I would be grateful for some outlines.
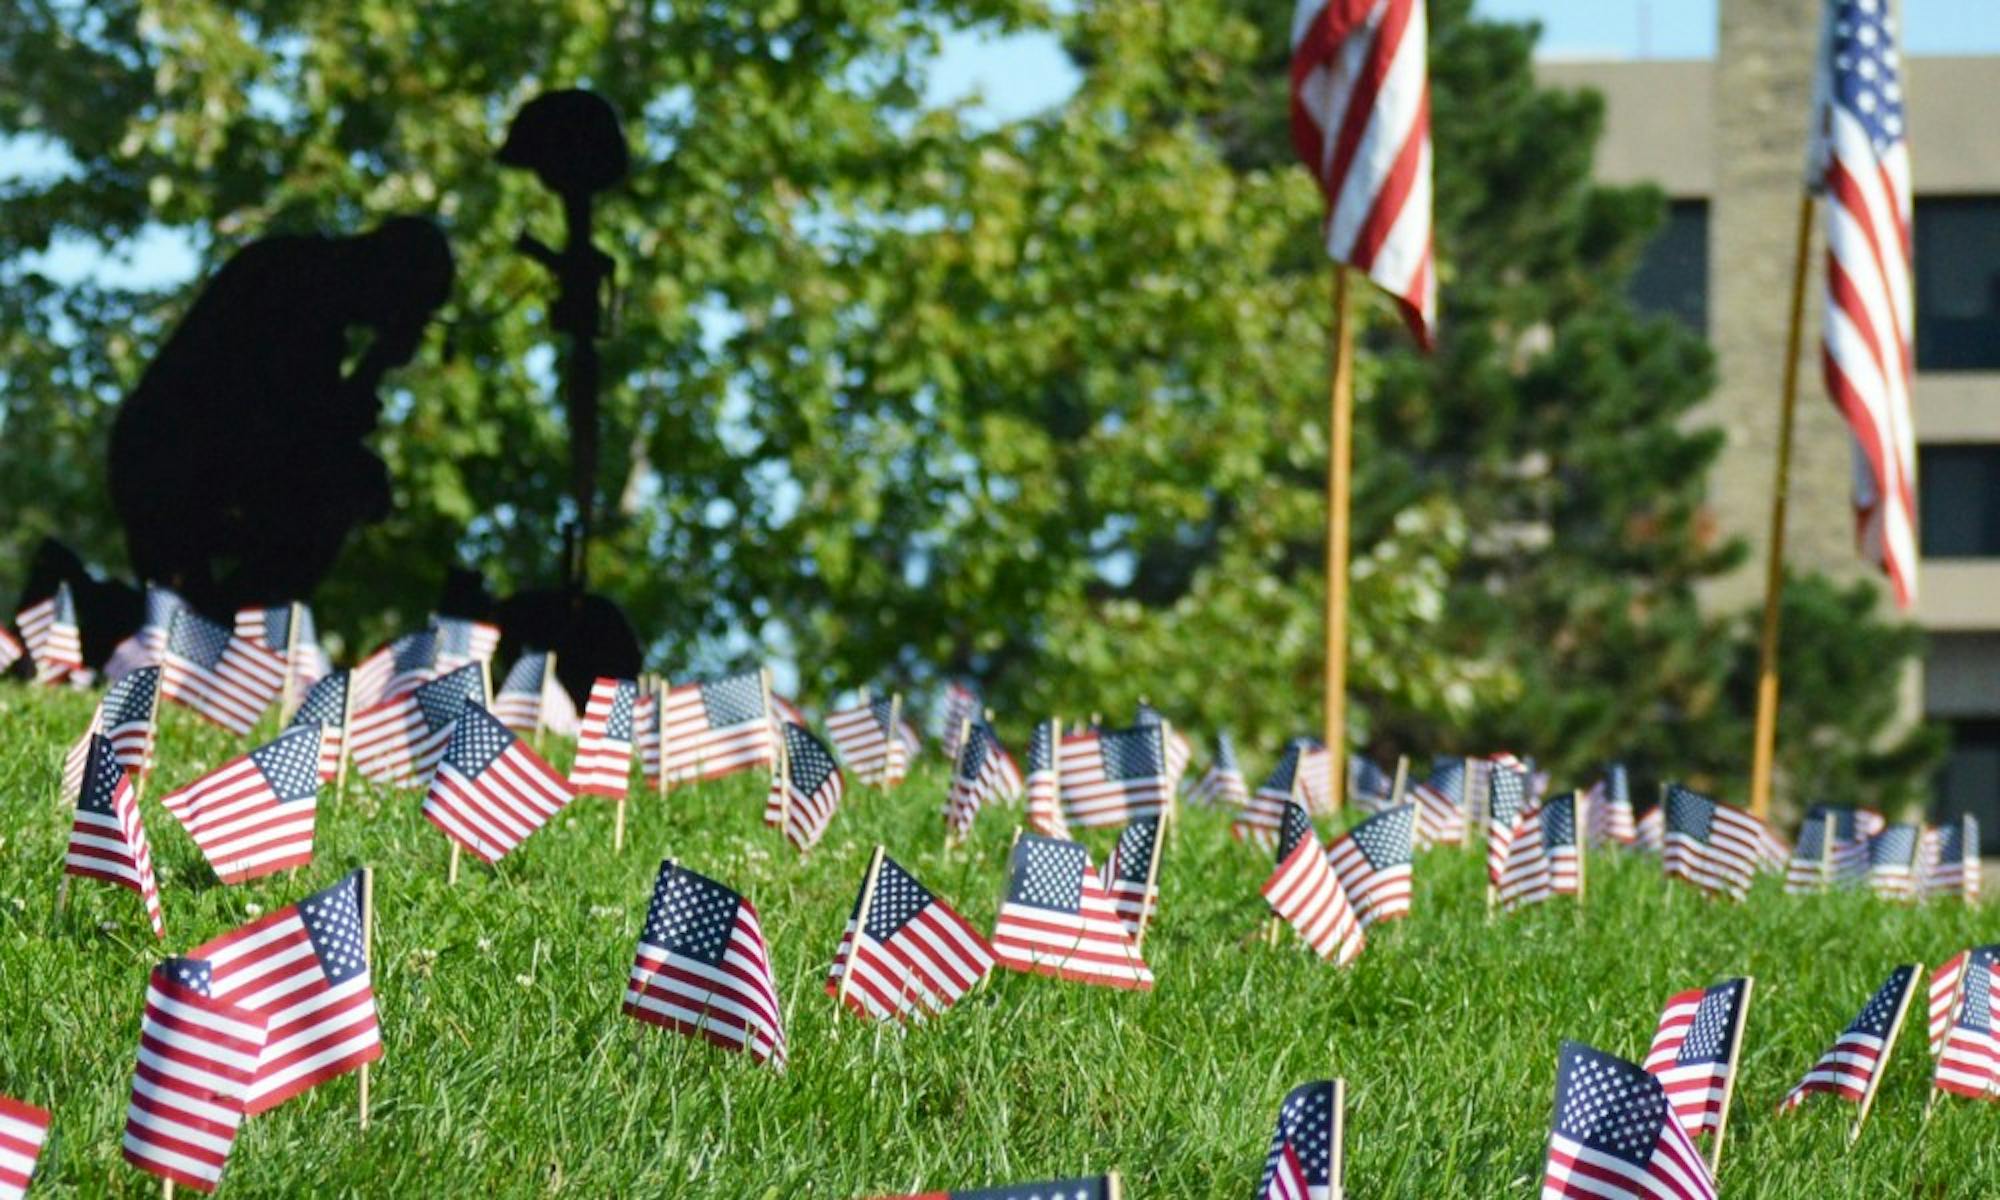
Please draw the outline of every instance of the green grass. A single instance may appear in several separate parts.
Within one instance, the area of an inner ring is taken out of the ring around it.
[[[625,855],[611,855],[611,806],[582,799],[493,870],[468,861],[456,888],[445,886],[446,841],[418,815],[419,795],[358,790],[320,809],[317,861],[297,876],[224,889],[154,797],[226,759],[237,745],[183,712],[169,712],[144,817],[161,874],[169,938],[154,942],[133,893],[79,879],[65,915],[53,911],[68,817],[55,798],[60,757],[90,701],[0,687],[0,1091],[53,1109],[56,1131],[39,1170],[36,1195],[157,1195],[156,1181],[123,1164],[118,1147],[149,966],[368,863],[377,869],[375,978],[387,1047],[374,1075],[372,1128],[356,1133],[354,1078],[333,1082],[247,1123],[223,1181],[223,1195],[846,1197],[1120,1169],[1135,1200],[1250,1196],[1279,1100],[1293,1084],[1337,1072],[1349,1080],[1348,1184],[1361,1197],[1523,1196],[1538,1180],[1561,1038],[1641,1057],[1661,1001],[1675,990],[1746,972],[1758,978],[1721,1183],[1724,1197],[2000,1196],[2000,1108],[1950,1099],[1923,1125],[1927,1068],[1918,1018],[1906,1028],[1865,1137],[1845,1146],[1852,1107],[1821,1098],[1782,1120],[1773,1107],[1898,960],[1936,961],[2000,933],[1993,908],[1899,909],[1859,895],[1790,899],[1767,879],[1741,907],[1666,888],[1651,860],[1593,857],[1588,912],[1565,901],[1489,923],[1475,858],[1446,849],[1420,859],[1414,918],[1379,930],[1351,970],[1327,968],[1297,948],[1254,945],[1268,858],[1229,841],[1221,815],[1191,811],[1162,861],[1163,914],[1145,949],[1160,985],[1144,996],[1007,973],[941,1020],[906,1030],[838,1018],[820,983],[876,840],[983,929],[998,907],[1011,813],[986,813],[966,851],[944,853],[936,813],[945,784],[934,764],[892,795],[856,788],[820,849],[803,862],[760,821],[761,785],[745,778],[633,803]],[[669,854],[734,886],[756,903],[773,948],[793,1061],[785,1074],[624,1018],[618,1004],[658,860]]]

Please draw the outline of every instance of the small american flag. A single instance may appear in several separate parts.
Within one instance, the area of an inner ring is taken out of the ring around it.
[[[25,647],[34,664],[36,682],[50,684],[60,682],[83,665],[80,630],[72,596],[67,583],[59,583],[53,594],[20,610],[15,619]]]
[[[545,732],[564,737],[576,736],[580,720],[573,702],[551,668],[552,656],[546,651],[527,650],[515,661],[495,695],[492,711],[509,729],[530,736]]]
[[[1322,959],[1330,959],[1343,966],[1353,961],[1365,947],[1365,936],[1361,922],[1320,845],[1310,816],[1300,805],[1287,802],[1278,840],[1278,866],[1260,890],[1275,913],[1288,922]]]
[[[1115,1176],[1097,1176],[965,1190],[939,1191],[893,1196],[875,1197],[871,1200],[1121,1200]]]
[[[956,758],[960,750],[960,739],[967,722],[977,723],[982,707],[980,695],[975,686],[961,681],[952,681],[947,684],[943,697],[941,721],[941,738],[943,752],[947,758]]]
[[[1365,755],[1350,754],[1348,762],[1348,794],[1362,812],[1372,814],[1386,810],[1394,801],[1394,776]]]
[[[444,672],[438,668],[438,638],[434,630],[427,629],[398,636],[369,655],[353,669],[354,702],[357,709],[374,707],[407,693]]]
[[[1976,817],[1965,813],[1957,821],[1927,832],[1924,877],[1921,891],[1924,899],[1949,896],[1962,898],[1966,903],[1976,902],[1980,894],[1979,830]]]
[[[48,1110],[0,1095],[0,1200],[23,1200],[50,1127],[51,1115]]]
[[[1708,1167],[1681,1123],[1673,1118],[1666,1093],[1658,1081],[1633,1064],[1580,1043],[1564,1042],[1560,1052],[1555,1110],[1541,1194],[1544,1200],[1715,1200],[1717,1192]]]
[[[1734,1059],[1748,986],[1747,979],[1732,979],[1705,989],[1693,989],[1670,997],[1663,1009],[1644,1067],[1659,1079],[1673,1108],[1691,1137],[1721,1128],[1729,1084],[1737,1065]]]
[[[311,862],[313,855],[322,730],[315,724],[290,729],[269,744],[229,762],[197,780],[163,797],[161,802],[198,844],[222,884],[236,884]]]
[[[1665,798],[1663,865],[1667,877],[1678,877],[1706,891],[1723,893],[1740,900],[1746,895],[1761,858],[1762,823],[1746,811],[1714,801],[1677,784],[1671,784]]]
[[[1992,945],[1970,951],[1959,971],[1936,1064],[1934,1088],[1960,1096],[1991,1099],[2000,1093],[2000,1028],[1996,1028],[1995,1015],[2000,1009],[2000,955]]]
[[[1190,792],[1190,799],[1193,803],[1217,807],[1239,808],[1249,801],[1248,783],[1239,765],[1231,736],[1227,731],[1217,731],[1214,756],[1209,766]]]
[[[576,793],[617,798],[628,793],[634,736],[634,711],[639,689],[635,681],[600,677],[595,680],[581,722],[576,753],[568,779]]]
[[[901,736],[899,706],[894,698],[875,699],[865,695],[857,704],[828,713],[827,733],[848,768],[864,784],[881,787],[894,787],[902,781],[908,769],[909,747]]]
[[[1487,823],[1487,862],[1489,881],[1496,889],[1501,885],[1510,848],[1521,820],[1531,805],[1529,793],[1530,776],[1527,772],[1496,762],[1489,766],[1489,782],[1485,793],[1488,799]]]
[[[1283,1100],[1257,1193],[1258,1200],[1327,1200],[1336,1194],[1339,1155],[1343,1138],[1342,1084],[1331,1080],[1303,1084],[1293,1089]]]
[[[1464,843],[1466,824],[1466,760],[1458,757],[1435,758],[1429,778],[1412,786],[1412,794],[1419,807],[1418,839],[1421,845],[1460,845]]]
[[[657,792],[663,789],[661,750],[661,730],[660,715],[662,710],[663,689],[658,679],[642,676],[640,694],[634,708],[635,750],[640,763],[642,778],[647,790]]]
[[[1931,975],[1928,999],[1928,1049],[1934,1057],[1940,1052],[1957,1003],[1958,989],[1974,950],[1963,950],[1936,968]]]
[[[163,653],[161,699],[180,703],[239,736],[248,733],[281,692],[285,671],[283,656],[236,637],[227,628],[183,607],[173,616]]]
[[[1313,814],[1332,815],[1334,811],[1332,786],[1335,759],[1318,740],[1304,738],[1296,771],[1298,780],[1300,798]]]
[[[785,1063],[786,1047],[770,957],[755,908],[745,898],[725,886],[667,860],[661,865],[625,993],[624,1011],[633,1018],[750,1054],[759,1062]]]
[[[1374,814],[1338,837],[1329,848],[1328,859],[1363,926],[1408,916],[1411,910],[1413,862],[1417,813],[1415,803],[1406,802]]]
[[[1588,799],[1580,801],[1576,792],[1548,797],[1540,807],[1540,826],[1542,851],[1548,863],[1550,888],[1557,895],[1577,895],[1583,890],[1584,868],[1581,827],[1589,818],[1578,810],[1579,803],[1589,808]]]
[[[0,674],[4,674],[16,663],[26,657],[26,648],[10,628],[0,625]]]
[[[1124,827],[1115,845],[1106,870],[1111,898],[1128,932],[1137,938],[1156,912],[1159,901],[1157,860],[1163,848],[1160,838],[1162,819],[1155,817],[1136,819]]]
[[[278,657],[287,664],[294,680],[307,686],[325,676],[331,668],[324,651],[318,644],[316,630],[309,608],[301,604],[242,608],[234,616],[234,636]],[[293,617],[298,616],[297,629],[293,630]]]
[[[246,1095],[246,1113],[255,1116],[312,1087],[380,1058],[382,1047],[365,941],[364,872],[356,869],[335,884],[193,949],[188,956],[209,962],[212,997],[261,1014],[269,1024],[269,1038],[258,1057],[257,1070]]]
[[[145,591],[145,615],[140,629],[120,642],[115,648],[105,667],[106,679],[113,683],[133,670],[160,664],[173,614],[185,606],[183,600],[174,592],[157,584],[147,583]]]
[[[1635,835],[1632,848],[1639,853],[1664,854],[1665,818],[1665,805],[1655,805],[1635,824]]]
[[[349,728],[349,756],[355,768],[371,781],[389,786],[414,787],[426,781],[444,752],[453,726],[467,700],[483,705],[486,698],[485,677],[477,664],[462,667],[369,709],[354,713]]]
[[[79,793],[93,735],[109,740],[121,766],[137,772],[150,768],[156,735],[157,690],[160,674],[159,667],[146,667],[126,674],[107,688],[85,733],[70,747],[64,762],[63,797],[71,802]]]
[[[992,944],[999,963],[1015,970],[1122,989],[1151,990],[1154,979],[1080,844],[1023,832],[1010,854],[1009,885],[996,921]]]
[[[1044,836],[1061,839],[1068,837],[1068,829],[1061,809],[1056,748],[1060,741],[1058,724],[1054,720],[1037,723],[1032,732],[1027,752],[1026,805],[1025,824],[1028,829]]]
[[[149,847],[130,779],[108,741],[100,736],[92,736],[65,858],[65,873],[109,882],[138,892],[156,937],[164,938],[163,912]]]
[[[1164,810],[1171,792],[1162,726],[1144,725],[1122,730],[1088,730],[1063,737],[1060,793],[1068,823],[1088,828],[1115,827],[1136,819],[1157,818]]]
[[[1911,901],[1916,899],[1922,837],[1922,829],[1914,824],[1899,823],[1889,825],[1869,839],[1867,881],[1875,895],[1884,899]]]
[[[439,673],[447,672],[469,664],[490,663],[497,650],[502,630],[491,624],[461,617],[438,616],[433,618],[432,626],[436,640],[436,655],[435,670]]]
[[[775,766],[775,732],[762,670],[751,670],[721,678],[675,685],[667,692],[664,709],[663,737],[669,782],[716,779],[746,769]]]
[[[149,976],[138,1055],[123,1137],[123,1156],[135,1167],[197,1191],[211,1193],[219,1182],[245,1112],[246,1098],[270,1033],[266,1016],[213,995],[212,964],[195,958],[175,958],[159,963]]]
[[[1264,847],[1277,846],[1288,805],[1295,803],[1298,783],[1297,770],[1306,744],[1303,739],[1292,739],[1271,771],[1238,811],[1232,821],[1231,834],[1237,840]]]
[[[1019,779],[1010,757],[991,726],[982,721],[972,724],[958,754],[947,798],[946,822],[952,838],[963,839],[969,831],[977,814],[987,803],[998,802],[1007,797],[1010,778]]]
[[[566,806],[574,794],[568,781],[473,699],[467,698],[457,719],[451,723],[448,743],[437,765],[422,810],[423,815],[454,841],[489,864],[506,855]]]
[[[887,855],[881,855],[875,874],[875,888],[870,896],[865,879],[825,982],[827,994],[840,998],[860,1016],[879,1020],[941,1013],[957,1002],[993,969],[996,959],[992,946],[958,914]],[[863,900],[867,900],[866,921],[861,920]],[[840,984],[852,972],[843,994]]]
[[[321,732],[320,751],[317,769],[321,782],[331,782],[338,776],[347,734],[350,673],[345,670],[333,670],[313,684],[287,726],[292,729],[315,725]]]
[[[1781,1112],[1797,1108],[1810,1093],[1828,1093],[1852,1101],[1861,1102],[1885,1064],[1909,1001],[1915,990],[1921,967],[1916,965],[1897,966],[1860,1012],[1805,1076],[1785,1097],[1779,1106]]]
[[[786,721],[782,733],[784,750],[766,798],[765,824],[781,828],[789,841],[802,853],[810,850],[822,839],[844,794],[844,777],[831,751],[804,726]]]
[[[1178,794],[1192,756],[1192,744],[1185,734],[1168,720],[1162,712],[1143,700],[1138,707],[1133,723],[1135,727],[1158,727],[1161,731],[1170,792]]]
[[[1591,788],[1588,794],[1589,824],[1589,842],[1594,845],[1632,845],[1636,839],[1635,815],[1631,797],[1629,773],[1623,764],[1614,763],[1607,766],[1603,778]]]
[[[1544,901],[1554,894],[1551,865],[1545,840],[1544,810],[1538,807],[1523,812],[1517,819],[1494,893],[1501,905],[1509,911]]]

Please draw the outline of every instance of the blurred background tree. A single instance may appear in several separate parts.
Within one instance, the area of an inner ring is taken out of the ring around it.
[[[458,296],[420,364],[400,374],[378,445],[397,482],[396,516],[357,539],[314,604],[351,650],[423,616],[452,561],[479,567],[501,592],[555,578],[566,436],[554,398],[546,280],[510,247],[523,226],[555,238],[553,201],[491,158],[510,113],[541,88],[581,83],[613,100],[635,145],[634,177],[600,206],[600,241],[620,260],[619,304],[605,353],[605,522],[592,582],[625,605],[664,670],[766,655],[795,665],[803,694],[970,674],[1006,714],[1121,712],[1145,695],[1198,731],[1226,725],[1257,748],[1314,723],[1318,695],[1329,268],[1316,245],[1319,197],[1290,157],[1283,98],[1290,6],[1250,0],[780,0],[766,4],[121,0],[85,5],[23,0],[0,32],[0,134],[37,139],[63,167],[2,185],[0,215],[0,586],[48,533],[123,571],[101,478],[108,417],[191,292],[55,281],[23,264],[60,234],[116,248],[157,227],[187,238],[207,271],[250,238],[288,230],[355,231],[398,211],[434,215],[460,255]],[[1628,305],[1625,284],[1665,208],[1656,191],[1598,187],[1589,175],[1601,104],[1534,86],[1531,28],[1473,20],[1469,0],[1431,0],[1444,336],[1438,355],[1419,357],[1384,304],[1363,304],[1353,680],[1361,744],[1384,753],[1524,748],[1572,777],[1615,755],[1733,788],[1748,752],[1750,628],[1739,614],[1703,613],[1695,590],[1742,553],[1712,534],[1702,493],[1719,434],[1687,427],[1713,376],[1701,339]],[[1919,796],[1938,747],[1930,734],[1880,741],[1915,634],[1881,625],[1870,596],[1805,580],[1788,602],[1784,764],[1801,795],[1892,804]],[[1050,111],[999,123],[926,101],[925,75],[944,34],[965,28],[1055,31],[1083,73],[1077,91]]]

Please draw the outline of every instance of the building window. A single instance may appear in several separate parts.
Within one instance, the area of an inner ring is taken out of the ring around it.
[[[1921,554],[1929,558],[2000,557],[2000,444],[1938,444],[1919,447]]]
[[[1979,197],[1919,198],[1915,201],[1916,349],[1918,369],[1926,371],[2000,371],[2000,196]]]
[[[1666,220],[1644,251],[1629,284],[1631,300],[1644,312],[1676,316],[1695,333],[1707,334],[1708,277],[1708,204],[1702,200],[1671,201]]]
[[[1983,854],[1991,855],[2000,851],[2000,719],[1987,718],[1949,721],[1953,744],[1939,773],[1936,785],[1932,821],[1940,824],[1970,812],[1979,823]]]

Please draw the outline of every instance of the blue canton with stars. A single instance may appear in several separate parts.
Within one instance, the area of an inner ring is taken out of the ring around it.
[[[885,855],[878,870],[875,893],[871,901],[864,929],[868,936],[879,942],[890,940],[933,901],[933,895],[904,869]]]
[[[1370,866],[1378,871],[1411,863],[1413,857],[1416,805],[1405,802],[1369,818],[1353,828],[1348,834]]]
[[[1100,750],[1107,779],[1116,782],[1157,778],[1164,774],[1163,732],[1161,726],[1154,725],[1100,733]]]
[[[1275,860],[1282,865],[1300,844],[1307,841],[1317,842],[1317,831],[1305,809],[1296,803],[1286,802],[1281,823],[1279,843]]]
[[[1808,815],[1800,828],[1793,852],[1794,860],[1802,862],[1816,862],[1826,856],[1826,836],[1827,818],[1824,808],[1816,806]]]
[[[630,742],[633,738],[633,712],[637,694],[636,682],[629,680],[618,680],[615,686],[612,704],[607,719],[605,736],[610,740]]]
[[[1027,769],[1031,774],[1053,770],[1053,760],[1051,730],[1051,722],[1041,721],[1034,726],[1027,750]]]
[[[1920,840],[1920,831],[1916,825],[1899,823],[1888,826],[1869,842],[1869,859],[1871,867],[1910,867],[1914,865]]]
[[[1491,817],[1495,824],[1505,828],[1512,828],[1527,803],[1529,774],[1495,762],[1490,768],[1491,787],[1490,792]]]
[[[1257,1195],[1261,1197],[1268,1194],[1285,1146],[1291,1144],[1310,1187],[1331,1187],[1333,1083],[1329,1080],[1300,1085],[1289,1093],[1282,1104]]]
[[[718,729],[763,718],[766,713],[762,671],[748,671],[721,679],[701,682],[700,691],[708,727]]]
[[[1146,884],[1161,822],[1158,818],[1142,818],[1131,821],[1120,833],[1112,859],[1114,878],[1141,886]]]
[[[267,648],[283,654],[290,646],[290,630],[291,608],[288,604],[262,609],[263,632],[261,640]]]
[[[502,685],[501,692],[509,694],[536,696],[542,691],[547,657],[545,652],[531,650],[524,653],[512,666]]]
[[[414,693],[416,706],[429,732],[435,733],[459,718],[462,710],[469,705],[482,708],[485,694],[483,673],[477,664],[459,668],[440,678],[423,684]]]
[[[172,957],[161,961],[155,970],[157,975],[196,992],[204,997],[212,995],[212,964],[207,960],[183,957]]]
[[[1635,1167],[1643,1167],[1650,1161],[1669,1113],[1667,1099],[1662,1085],[1641,1067],[1575,1042],[1564,1042],[1559,1062],[1555,1125],[1556,1132],[1595,1151],[1624,1160]]]
[[[1904,965],[1896,968],[1848,1028],[1848,1032],[1863,1034],[1879,1039],[1886,1039],[1890,1025],[1905,993],[1913,983],[1915,971],[1914,966]]]
[[[92,733],[78,804],[80,810],[100,814],[112,814],[118,787],[125,777],[124,768],[119,764],[110,740]]]
[[[454,727],[443,760],[466,777],[475,778],[517,742],[516,736],[486,710],[469,699],[463,702],[462,714]]]
[[[160,674],[159,667],[143,667],[122,677],[108,688],[102,703],[104,726],[108,728],[136,721],[150,721],[154,712],[155,695]]]
[[[1008,902],[1076,915],[1081,912],[1083,875],[1087,859],[1084,848],[1080,844],[1023,833],[1015,847],[1007,898]]]
[[[1623,763],[1611,763],[1606,769],[1607,784],[1606,789],[1607,798],[1614,803],[1631,804],[1629,772]]]
[[[1301,748],[1296,740],[1288,745],[1259,789],[1263,793],[1278,796],[1289,796],[1293,791]]]
[[[727,951],[742,898],[728,887],[668,861],[662,863],[640,940],[665,952],[713,966],[719,965]]]
[[[1665,833],[1682,833],[1702,843],[1708,842],[1714,815],[1715,802],[1678,784],[1671,784],[1666,799],[1666,814]]]
[[[1429,788],[1454,804],[1463,807],[1464,799],[1465,762],[1461,757],[1435,758],[1428,782]]]
[[[948,1193],[948,1200],[1106,1200],[1107,1193],[1102,1178],[1044,1182]]]
[[[955,776],[960,780],[971,782],[978,781],[983,771],[988,755],[988,733],[983,723],[973,723],[960,752]]]
[[[1229,773],[1240,773],[1232,737],[1227,731],[1218,731],[1215,737],[1215,755],[1214,766],[1216,770]]]
[[[795,723],[787,722],[785,728],[787,756],[787,769],[793,786],[804,795],[815,795],[832,777],[839,775],[839,768],[832,754],[811,732]]]
[[[1960,986],[1962,998],[1956,1023],[1959,1027],[1984,1033],[1992,1033],[1992,1015],[1990,1003],[1992,973],[1995,966],[1994,947],[1981,947],[1970,954]]]
[[[368,971],[363,945],[362,896],[361,871],[356,870],[334,885],[299,902],[297,911],[322,970],[330,983],[338,984]]]
[[[1695,1017],[1676,1055],[1675,1061],[1679,1064],[1727,1062],[1731,1050],[1742,990],[1742,980],[1732,980],[1707,989],[1696,1011]]]
[[[1542,808],[1542,835],[1545,852],[1552,849],[1577,845],[1575,799],[1573,794],[1566,794],[1548,801]]]
[[[437,639],[433,631],[426,630],[406,635],[394,644],[392,655],[393,669],[398,673],[429,668],[435,663],[437,656]]]
[[[1944,826],[1939,830],[1938,849],[1938,865],[1958,864],[1965,860],[1967,842],[1964,823],[1960,821]]]
[[[315,724],[291,729],[272,742],[251,752],[249,756],[280,801],[290,802],[316,797],[320,784],[318,766],[322,730]]]
[[[1885,155],[1905,136],[1904,100],[1888,0],[1838,0],[1834,7],[1831,51],[1833,56],[1831,98],[1865,129],[1878,157]]]
[[[230,630],[187,609],[176,611],[168,637],[167,653],[195,664],[205,671],[213,672],[225,654],[232,636]]]
[[[310,688],[304,700],[290,722],[291,726],[316,725],[338,728],[342,726],[346,716],[349,673],[345,670],[336,670],[318,681]]]

